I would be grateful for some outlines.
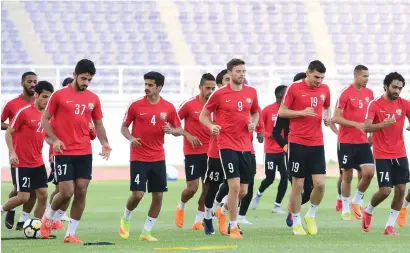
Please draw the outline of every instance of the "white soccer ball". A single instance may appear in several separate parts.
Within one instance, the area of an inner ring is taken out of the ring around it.
[[[36,218],[35,218],[27,220],[24,224],[23,226],[23,230],[24,234],[27,238],[41,238],[40,229],[42,223],[40,219]]]

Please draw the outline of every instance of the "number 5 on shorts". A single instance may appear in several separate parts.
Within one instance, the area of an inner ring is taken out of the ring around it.
[[[67,169],[67,164],[63,164],[61,165],[57,165],[57,173],[59,176],[64,175],[66,175]]]

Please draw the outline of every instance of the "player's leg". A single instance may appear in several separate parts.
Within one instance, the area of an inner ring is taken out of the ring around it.
[[[406,223],[407,219],[408,208],[410,201],[410,189],[409,189],[406,197],[404,198],[402,208],[401,208],[397,222],[400,227],[404,227]]]
[[[337,182],[337,193],[336,206],[335,208],[337,212],[341,212],[342,210],[342,186],[343,172],[339,166],[339,176]]]
[[[351,204],[352,210],[356,217],[356,218],[361,219],[362,217],[362,201],[365,192],[368,188],[374,176],[375,168],[373,155],[369,144],[359,144],[354,146],[356,146],[355,163],[360,165],[361,177]]]
[[[198,209],[196,213],[194,222],[193,227],[192,225],[193,230],[199,230],[203,231],[204,229],[203,225],[203,221],[205,213],[205,200],[207,193],[209,189],[209,184],[204,183],[201,179],[202,188],[201,193],[201,194],[198,200]],[[201,177],[204,178],[204,176]]]
[[[220,186],[223,181],[223,173],[221,165],[220,159],[208,158],[207,165],[207,169],[205,175],[204,182],[209,185],[209,188],[206,195],[205,202],[205,213],[203,222],[205,234],[208,235],[215,234],[212,222],[213,206],[214,200],[216,196]]]
[[[224,199],[228,194],[229,188],[227,180],[223,180],[225,181],[220,185],[219,189],[215,198],[214,205],[214,210],[215,210],[223,205],[223,201]]]
[[[157,241],[159,240],[151,235],[151,231],[160,213],[162,205],[163,196],[163,192],[167,192],[167,183],[166,168],[165,161],[155,162],[151,163],[151,170],[147,173],[148,187],[148,192],[152,192],[152,200],[150,208],[144,226],[144,228],[140,236],[140,240],[147,241]]]
[[[7,212],[5,219],[5,224],[6,228],[11,229],[12,229],[14,225],[15,213],[15,208],[13,208],[8,211]],[[13,198],[13,197],[17,196],[16,183],[16,181],[15,168],[11,167],[11,173],[13,185],[9,193],[9,199]]]
[[[281,203],[286,193],[288,184],[288,175],[286,165],[285,156],[283,156],[278,158],[278,165],[277,167],[280,174],[280,181],[278,186],[278,190],[275,202],[273,207],[272,212],[281,214],[286,213],[282,210],[281,205]],[[303,198],[302,201],[303,203]]]
[[[31,180],[30,175],[30,168],[15,168],[15,175],[14,173],[15,178],[17,195],[9,199],[2,205],[1,209],[1,213],[7,212],[29,201],[31,189],[30,180]]]
[[[307,235],[302,225],[300,210],[301,210],[301,203],[302,193],[304,182],[305,177],[307,172],[307,167],[306,169],[308,155],[305,146],[293,143],[288,143],[288,167],[291,171],[292,179],[292,189],[290,195],[290,207],[292,215],[293,221],[292,227],[294,235]]]
[[[386,235],[390,235],[394,236],[399,234],[395,230],[394,226],[398,217],[400,211],[403,205],[403,200],[405,196],[405,191],[406,185],[409,181],[409,169],[407,156],[402,158],[394,159],[392,160],[393,164],[392,175],[392,182],[394,186],[394,194],[393,199],[391,204],[391,208],[389,217],[385,227],[384,234]]]
[[[342,182],[341,186],[342,212],[341,216],[342,220],[351,220],[352,218],[350,207],[351,184],[353,177],[353,169],[355,166],[356,144],[352,144],[338,143],[338,158],[339,166],[342,171]]]
[[[66,211],[67,210],[71,199],[61,206],[59,210],[58,210],[53,218],[54,220],[53,229],[58,230],[64,230],[64,225],[60,222],[63,221],[68,221],[69,217],[67,216]],[[54,184],[55,188],[50,197],[48,208],[51,208],[51,204],[53,200],[55,195],[59,192],[59,184],[57,180],[57,175],[55,171],[54,160],[53,158],[53,162],[50,163],[50,174],[48,178],[48,182]]]
[[[40,167],[32,169],[31,174],[31,186],[33,191],[34,189],[37,200],[37,204],[34,211],[34,217],[40,219],[42,218],[45,212],[47,205],[47,173],[46,169],[44,165],[40,166]]]
[[[308,148],[309,152],[308,153],[309,159],[307,163],[309,170],[310,174],[312,174],[313,184],[314,185],[313,190],[311,194],[309,209],[304,219],[307,226],[307,230],[309,234],[313,235],[317,234],[317,230],[316,221],[315,217],[317,209],[322,200],[324,196],[325,190],[326,168],[326,163],[325,159],[324,146],[316,146]]]
[[[379,188],[377,192],[373,195],[369,203],[363,213],[362,222],[361,224],[362,228],[365,232],[369,232],[371,228],[371,222],[373,213],[375,208],[387,198],[390,194],[393,186],[392,177],[392,160],[388,159],[376,159],[375,162],[377,179]]]
[[[215,215],[217,216],[219,225],[219,232],[223,235],[227,234],[227,230],[226,221],[227,217],[226,216],[229,209],[230,220],[230,224],[232,228],[237,228],[237,218],[238,212],[239,196],[241,189],[240,179],[239,164],[239,158],[237,152],[229,149],[221,149],[220,152],[220,158],[222,166],[223,171],[228,184],[228,199],[226,204],[221,208],[216,210]],[[247,191],[247,187],[246,189],[241,191]]]
[[[240,204],[238,216],[238,224],[252,224],[251,222],[247,221],[246,216],[246,214],[249,208],[249,206],[252,200],[253,195],[254,181],[256,173],[257,166],[256,163],[256,158],[255,154],[250,154],[250,166],[251,164],[250,178],[248,183],[247,194],[241,199]]]
[[[313,182],[312,175],[307,175],[305,178],[303,189],[302,198],[302,205],[308,202],[309,202],[310,198],[312,192],[314,187]]]
[[[265,172],[265,177],[262,181],[253,199],[252,198],[251,207],[252,209],[256,209],[258,207],[259,203],[264,191],[274,182],[277,164],[278,163],[275,163],[276,159],[275,154],[265,154],[264,164]]]
[[[147,174],[150,169],[148,162],[132,161],[130,163],[130,188],[131,194],[128,198],[125,207],[124,214],[121,218],[119,232],[120,236],[124,239],[128,239],[130,230],[130,224],[132,213],[139,204],[143,197],[145,192],[146,192]]]

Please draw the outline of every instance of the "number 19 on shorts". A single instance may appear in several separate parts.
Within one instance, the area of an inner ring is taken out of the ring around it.
[[[293,172],[297,173],[299,170],[299,162],[292,162],[292,170],[291,168],[292,172]]]

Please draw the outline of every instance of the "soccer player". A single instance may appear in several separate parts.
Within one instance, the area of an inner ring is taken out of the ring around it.
[[[339,165],[343,172],[342,191],[342,220],[352,220],[350,206],[356,218],[362,219],[361,202],[365,192],[369,186],[374,175],[374,160],[367,135],[363,130],[367,106],[373,98],[373,93],[370,89],[366,88],[369,76],[368,67],[361,65],[357,65],[354,70],[354,82],[350,85],[342,90],[337,102],[332,121],[340,125],[338,136],[338,155]],[[353,177],[353,169],[357,165],[361,167],[362,177],[357,187],[357,190],[351,202],[350,201],[351,182]]]
[[[139,239],[146,241],[157,241],[159,240],[151,235],[151,231],[159,215],[162,206],[163,192],[167,192],[167,182],[165,156],[164,148],[163,147],[165,134],[171,134],[175,136],[181,136],[183,133],[178,115],[175,108],[172,104],[161,97],[160,93],[164,85],[165,79],[163,75],[157,72],[149,72],[144,75],[146,96],[136,100],[129,105],[122,124],[121,131],[125,138],[130,141],[130,186],[131,196],[128,198],[123,216],[120,221],[119,234],[124,239],[128,239],[130,231],[130,223],[132,212],[140,203],[148,185],[148,192],[153,194],[150,208],[145,222],[144,227]],[[132,131],[130,134],[129,127],[132,122]]]
[[[84,210],[85,206],[87,189],[92,177],[92,153],[89,130],[89,123],[93,120],[96,132],[102,146],[102,151],[100,154],[104,159],[108,159],[111,151],[102,120],[103,116],[101,108],[101,104],[98,96],[87,89],[96,71],[95,67],[93,62],[87,59],[82,59],[76,65],[73,75],[74,81],[66,87],[55,92],[51,97],[41,121],[47,136],[51,139],[53,145],[55,168],[59,185],[59,193],[54,196],[51,207],[47,209],[40,230],[43,238],[48,239],[55,219],[54,217],[56,213],[66,212],[63,209],[74,194],[74,197],[70,212],[71,217],[65,237],[63,242],[78,244],[82,243],[75,233]],[[54,117],[51,127],[49,120]]]
[[[205,175],[204,183],[209,184],[208,191],[205,198],[205,213],[203,221],[204,231],[206,235],[211,235],[215,233],[213,226],[212,219],[213,212],[216,208],[213,207],[219,207],[220,203],[216,203],[216,196],[219,189],[224,180],[222,167],[221,162],[219,157],[219,153],[217,145],[217,136],[211,136],[207,153],[208,157],[207,165],[207,169]],[[227,70],[223,69],[216,77],[216,83],[219,89],[225,86],[230,82],[230,77]],[[211,113],[212,123],[216,125],[215,119]]]
[[[390,215],[385,227],[384,234],[393,236],[398,235],[394,227],[397,217],[402,206],[405,193],[405,187],[409,180],[409,169],[404,140],[403,132],[405,117],[410,121],[410,102],[399,97],[402,90],[405,85],[405,80],[397,71],[387,74],[383,81],[385,93],[381,96],[370,102],[367,110],[364,131],[368,133],[373,133],[373,151],[375,159],[377,177],[379,189],[372,197],[370,202],[364,211],[361,225],[364,232],[369,232],[371,228],[371,221],[374,213],[374,209],[389,196],[394,186],[394,194],[391,205]]]
[[[184,224],[184,211],[186,203],[194,196],[198,189],[199,185],[199,178],[204,179],[207,166],[207,152],[209,147],[210,133],[208,129],[199,122],[199,114],[211,94],[215,89],[216,85],[215,78],[212,74],[208,73],[202,76],[199,87],[200,94],[184,102],[178,109],[178,113],[180,120],[185,120],[184,133],[184,142],[183,146],[185,158],[185,172],[187,184],[186,188],[181,192],[181,199],[176,209],[175,218],[175,223],[178,228],[182,228]],[[202,223],[204,217],[205,205],[205,198],[208,188],[208,184],[202,183],[202,192],[198,202],[198,209],[193,226],[192,225],[193,230],[204,230]]]
[[[309,234],[313,235],[317,234],[317,230],[315,218],[316,211],[324,195],[325,187],[326,164],[325,160],[322,127],[322,114],[326,122],[330,123],[330,91],[328,86],[322,83],[325,76],[326,68],[322,62],[315,60],[309,64],[307,72],[307,78],[291,84],[288,88],[279,110],[279,117],[290,118],[290,126],[288,150],[288,164],[291,169],[292,179],[292,190],[290,196],[290,203],[293,219],[293,233],[296,235],[307,235],[302,225],[300,215],[301,199],[304,182],[305,177],[311,173],[314,185],[311,195],[309,209],[304,219],[307,225],[307,229]]]
[[[39,81],[35,87],[35,98],[34,102],[20,109],[17,113],[6,131],[6,141],[10,156],[10,163],[15,169],[15,177],[17,196],[10,198],[7,202],[2,205],[1,210],[2,215],[6,211],[10,210],[29,201],[30,197],[30,193],[33,189],[36,193],[37,199],[37,204],[34,213],[34,217],[41,219],[46,208],[47,200],[47,174],[42,155],[42,149],[45,138],[45,134],[40,121],[42,113],[46,106],[50,97],[54,90],[53,85],[46,81]]]
[[[237,226],[238,204],[239,200],[246,196],[249,183],[252,177],[251,158],[250,152],[245,150],[249,150],[252,144],[248,133],[254,131],[259,119],[257,93],[255,89],[243,84],[246,71],[245,66],[245,62],[239,59],[233,59],[227,65],[228,72],[231,78],[228,85],[214,92],[208,100],[200,115],[200,119],[201,123],[210,129],[212,135],[217,135],[218,146],[224,175],[228,182],[229,188],[227,206],[229,210],[231,231],[229,236],[233,239],[240,239],[242,236]],[[226,218],[219,218],[219,229],[222,235],[227,233],[226,224]],[[225,216],[227,212],[226,208],[222,208],[220,215],[217,209],[216,216]],[[213,111],[216,118],[216,125],[208,117]]]
[[[407,195],[405,198],[404,198],[402,207],[399,213],[399,215],[397,221],[397,222],[400,227],[404,227],[406,223],[407,219],[408,205],[409,207],[410,199],[410,188]],[[406,129],[409,130],[409,128]]]
[[[264,160],[265,166],[265,179],[261,182],[260,186],[251,203],[251,208],[255,210],[258,206],[263,193],[273,182],[275,178],[276,170],[280,171],[280,182],[278,186],[278,192],[271,212],[280,213],[285,213],[281,208],[281,203],[287,189],[288,177],[287,173],[286,160],[283,148],[273,139],[272,134],[273,130],[278,114],[278,110],[287,87],[284,85],[280,85],[275,90],[276,102],[265,107],[262,112],[262,117],[265,128],[266,136],[264,146],[264,150],[265,156]]]
[[[10,123],[14,117],[21,108],[31,104],[33,102],[35,91],[35,86],[37,83],[37,75],[33,72],[26,72],[22,75],[21,84],[23,90],[22,94],[6,103],[1,114],[1,130],[5,130],[8,128],[9,124],[5,123],[6,119]],[[16,230],[21,230],[25,221],[29,218],[29,214],[35,205],[36,197],[33,191],[28,202],[24,203],[22,212],[20,217],[16,225]],[[13,208],[7,212],[5,219],[5,226],[9,229],[13,229],[14,223],[15,209]],[[15,168],[11,165],[11,171],[13,186],[9,194],[9,199],[17,195],[15,178]],[[14,147],[16,144],[14,141]]]

